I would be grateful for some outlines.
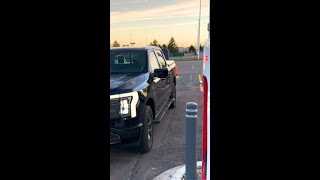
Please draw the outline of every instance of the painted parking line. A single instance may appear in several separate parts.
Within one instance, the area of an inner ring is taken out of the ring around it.
[[[199,79],[200,91],[203,92],[203,83],[201,77],[201,76],[202,75],[198,74]]]

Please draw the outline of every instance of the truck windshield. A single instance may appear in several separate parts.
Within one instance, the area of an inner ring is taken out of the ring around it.
[[[115,74],[124,73],[124,74],[131,73],[142,73],[146,71],[147,70],[146,55],[147,55],[145,50],[110,50],[110,72],[111,74]]]

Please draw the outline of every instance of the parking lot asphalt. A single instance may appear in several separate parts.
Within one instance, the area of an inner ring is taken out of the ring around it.
[[[186,102],[196,102],[198,105],[197,139],[197,160],[201,162],[202,128],[202,115],[203,93],[199,81],[202,77],[202,61],[180,61],[176,63],[179,70],[179,74],[177,78],[177,104],[175,109],[169,109],[159,124],[154,124],[154,139],[153,148],[150,152],[143,154],[137,151],[133,144],[122,144],[110,145],[110,180],[151,180],[163,172],[169,169],[180,165],[185,164],[185,116]]]

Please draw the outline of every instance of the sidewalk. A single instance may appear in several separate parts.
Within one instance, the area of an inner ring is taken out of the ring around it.
[[[175,167],[168,170],[164,172],[155,178],[153,179],[156,180],[184,180],[185,170],[185,165],[182,165]],[[198,161],[197,164],[197,171],[198,175],[197,180],[201,180],[201,171],[202,161]]]

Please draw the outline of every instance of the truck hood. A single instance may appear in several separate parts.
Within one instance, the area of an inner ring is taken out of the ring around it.
[[[110,74],[110,94],[117,94],[121,93],[130,92],[134,91],[139,90],[139,86],[146,83],[146,74],[131,75],[125,74]]]

